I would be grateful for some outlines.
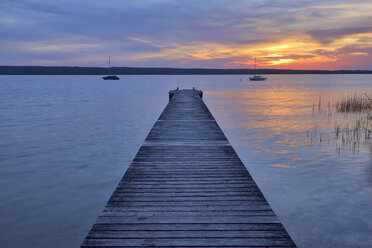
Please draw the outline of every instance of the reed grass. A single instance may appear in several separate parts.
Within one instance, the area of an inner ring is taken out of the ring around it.
[[[336,140],[336,152],[339,153],[345,149],[352,151],[354,153],[359,153],[360,150],[365,150],[363,147],[367,146],[372,154],[372,97],[367,94],[360,94],[354,93],[354,95],[345,96],[341,100],[323,99],[319,96],[319,101],[313,101],[313,117],[316,113],[315,112],[317,109],[317,114],[325,115],[328,117],[328,121],[334,120],[334,137]],[[311,143],[318,141],[320,145],[324,139],[317,129],[317,124],[313,130],[308,131],[307,136]],[[353,115],[341,116],[343,114],[347,114],[350,113]]]
[[[354,96],[350,96],[345,98],[341,101],[336,104],[336,108],[338,112],[357,112],[366,113],[362,115],[354,122],[350,126],[346,125],[340,133],[340,126],[337,124],[335,128],[336,136],[337,137],[342,133],[342,142],[343,146],[347,146],[354,152],[359,150],[359,143],[363,142],[368,144],[372,153],[371,135],[372,133],[372,113],[371,115],[372,107],[372,99],[366,94],[363,96],[358,96],[355,94]]]
[[[345,113],[350,112],[365,112],[372,109],[371,100],[368,96],[369,95],[358,95],[356,94],[351,96],[347,96],[343,98],[338,102],[336,102],[335,106],[337,111]]]

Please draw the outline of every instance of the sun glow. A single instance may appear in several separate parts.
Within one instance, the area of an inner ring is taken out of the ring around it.
[[[126,29],[126,23],[130,24],[131,19],[123,24],[124,33],[117,30],[120,35],[108,38],[104,32],[90,33],[79,32],[61,36],[49,36],[39,39],[0,42],[1,54],[23,54],[24,56],[9,56],[4,61],[14,58],[23,57],[36,64],[72,64],[101,65],[103,59],[109,54],[114,55],[118,66],[190,66],[214,68],[252,68],[256,57],[258,68],[297,69],[327,69],[370,68],[372,59],[372,27],[369,21],[372,17],[372,3],[368,1],[362,0],[355,3],[313,4],[315,3],[299,4],[293,7],[278,3],[278,8],[265,10],[258,8],[259,16],[247,18],[249,11],[243,5],[236,9],[217,8],[212,16],[196,15],[185,7],[179,17],[171,14],[172,22],[165,18],[152,22],[143,15],[143,19],[134,17],[138,25],[132,30],[132,25]],[[13,25],[14,18],[8,14],[0,19],[0,24]],[[187,18],[194,16],[195,20],[186,23],[182,18],[182,14],[188,13]],[[17,23],[25,23],[22,16]]]
[[[174,60],[183,60],[210,61],[223,59],[227,60],[225,67],[235,67],[241,65],[244,69],[248,65],[252,65],[252,60],[256,57],[258,58],[257,65],[261,68],[276,66],[280,68],[290,65],[290,68],[297,68],[297,66],[305,67],[309,70],[309,66],[317,64],[325,64],[331,62],[336,62],[347,56],[366,56],[370,54],[366,51],[360,49],[364,47],[372,47],[372,33],[363,33],[361,34],[354,34],[335,37],[333,41],[326,43],[322,43],[308,35],[300,38],[290,38],[268,43],[242,44],[235,45],[233,44],[226,45],[215,42],[194,42],[190,44],[173,43],[168,45],[164,45],[157,53],[146,53],[138,54],[132,57],[133,60],[139,60],[147,58],[160,58]],[[143,43],[142,38],[131,39]]]
[[[278,65],[288,63],[295,61],[294,59],[280,59],[275,61],[270,61],[266,64],[273,65]]]

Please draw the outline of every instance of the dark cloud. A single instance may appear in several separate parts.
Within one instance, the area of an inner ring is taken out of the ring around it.
[[[179,41],[213,41],[225,43],[235,42],[239,40],[250,42],[246,35],[259,29],[262,23],[251,21],[251,25],[247,25],[246,18],[257,19],[272,19],[272,12],[268,11],[273,4],[269,2],[266,6],[262,5],[257,11],[253,5],[246,1],[139,1],[85,1],[28,1],[6,1],[0,13],[15,20],[15,25],[0,25],[2,33],[9,34],[2,39],[31,40],[36,37],[45,38],[59,36],[72,36],[77,35],[91,37],[102,40],[120,40],[128,36],[138,36],[158,41],[172,42]]]
[[[358,34],[372,32],[372,26],[368,27],[361,27],[343,28],[331,29],[313,30],[308,32],[309,35],[320,42],[324,43],[328,43],[334,41],[334,40],[347,35]]]

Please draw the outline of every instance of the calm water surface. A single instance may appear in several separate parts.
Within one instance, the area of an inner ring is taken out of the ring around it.
[[[351,114],[338,114],[329,110],[336,101],[347,95],[364,92],[372,92],[372,75],[280,75],[270,76],[267,82],[248,82],[246,76],[235,75],[231,76],[122,76],[120,81],[107,82],[96,76],[0,76],[0,235],[1,247],[78,247],[101,211],[152,126],[168,102],[168,90],[178,87],[189,88],[195,86],[204,91],[204,99],[212,113],[297,245],[301,247],[372,247],[372,157],[368,140],[362,140],[356,149],[349,149],[334,132],[335,125],[349,126],[358,116]]]

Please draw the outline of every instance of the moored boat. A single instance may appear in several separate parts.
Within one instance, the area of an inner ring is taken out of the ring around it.
[[[258,75],[254,75],[253,77],[249,77],[250,80],[253,81],[263,81],[267,79],[267,77],[263,77]]]
[[[117,80],[121,79],[117,76],[115,75],[112,75],[103,77],[102,76],[103,80]],[[110,70],[110,66],[111,60],[109,55],[108,70],[109,72]]]
[[[256,69],[256,59],[255,57],[254,71],[254,75],[253,77],[249,77],[250,80],[253,81],[262,81],[267,80],[267,77],[259,76],[260,75],[255,75]]]
[[[102,78],[105,80],[119,80],[120,78],[114,75],[115,76],[106,76]]]

